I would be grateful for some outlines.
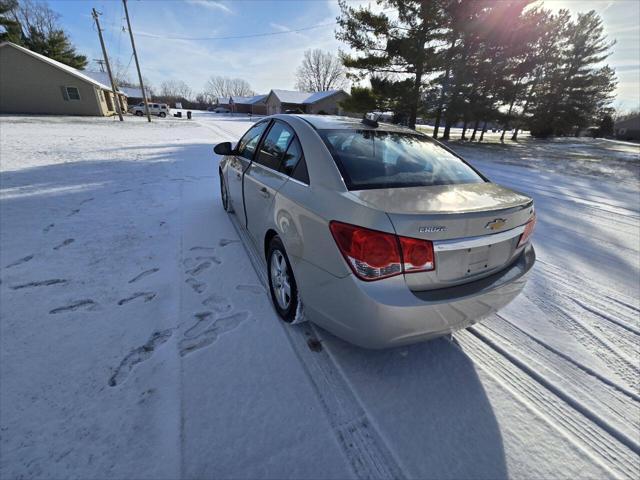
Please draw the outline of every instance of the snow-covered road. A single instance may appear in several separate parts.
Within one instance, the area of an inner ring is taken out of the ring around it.
[[[200,113],[190,120],[153,121],[46,117],[0,117],[0,478],[447,478],[637,478],[640,474],[640,305],[640,148],[592,139],[541,142],[525,139],[517,144],[450,144],[493,180],[535,197],[539,221],[534,240],[539,260],[523,295],[497,315],[455,337],[388,351],[368,351],[354,347],[308,324],[288,327],[278,321],[266,293],[260,256],[253,253],[220,205],[213,143],[237,139],[251,123],[248,119]],[[322,348],[309,348],[309,340],[319,340]]]

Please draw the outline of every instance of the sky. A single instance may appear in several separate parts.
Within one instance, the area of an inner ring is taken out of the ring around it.
[[[208,78],[214,75],[244,78],[257,93],[267,93],[271,88],[294,89],[296,68],[300,64],[305,50],[315,48],[336,52],[347,47],[335,38],[335,19],[339,12],[337,0],[128,0],[129,11],[143,74],[156,89],[164,80],[175,79],[185,81],[195,92],[202,91]],[[617,42],[607,62],[616,70],[619,81],[614,106],[622,111],[640,108],[640,0],[538,0],[547,7],[556,10],[566,7],[573,13],[595,10],[603,19],[607,36]],[[61,15],[60,21],[79,51],[91,59],[88,69],[100,69],[93,60],[102,58],[97,32],[91,14],[92,6],[99,11],[109,55],[126,69],[132,79],[137,78],[128,33],[123,30],[125,23],[122,2],[117,0],[49,0],[50,7]],[[227,38],[264,32],[271,35],[251,38]],[[375,5],[375,1],[358,0],[358,3]],[[277,33],[297,29],[305,29],[297,32]]]

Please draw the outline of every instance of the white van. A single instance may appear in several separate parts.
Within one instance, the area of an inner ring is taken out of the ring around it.
[[[149,111],[151,115],[156,115],[163,118],[170,114],[170,110],[168,105],[163,103],[153,103],[149,102]],[[131,113],[137,116],[141,116],[145,115],[145,106],[144,101],[134,106],[129,109],[130,113]]]

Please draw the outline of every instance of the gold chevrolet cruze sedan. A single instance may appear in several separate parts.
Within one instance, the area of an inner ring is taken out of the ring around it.
[[[266,260],[271,297],[276,311],[285,322],[294,322],[300,304],[304,305],[305,318],[348,341],[368,348],[382,348],[422,341],[465,328],[506,305],[520,293],[536,257],[530,240],[536,221],[533,199],[493,183],[444,145],[413,130],[366,120],[316,115],[275,115],[256,122],[235,145],[227,142],[216,145],[214,152],[223,156],[219,164],[221,196],[224,208],[235,216]]]

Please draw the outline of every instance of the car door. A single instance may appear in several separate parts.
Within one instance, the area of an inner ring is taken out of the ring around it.
[[[272,214],[272,209],[275,195],[287,180],[287,176],[279,171],[286,151],[295,136],[293,130],[282,121],[274,120],[259,147],[258,151],[244,176],[244,193],[247,228],[257,246],[261,249],[264,234]]]
[[[238,219],[242,225],[246,226],[246,220],[243,195],[243,176],[246,170],[252,161],[260,140],[270,121],[263,121],[251,127],[240,140],[236,149],[237,153],[231,157],[227,165],[227,189],[230,202]]]

